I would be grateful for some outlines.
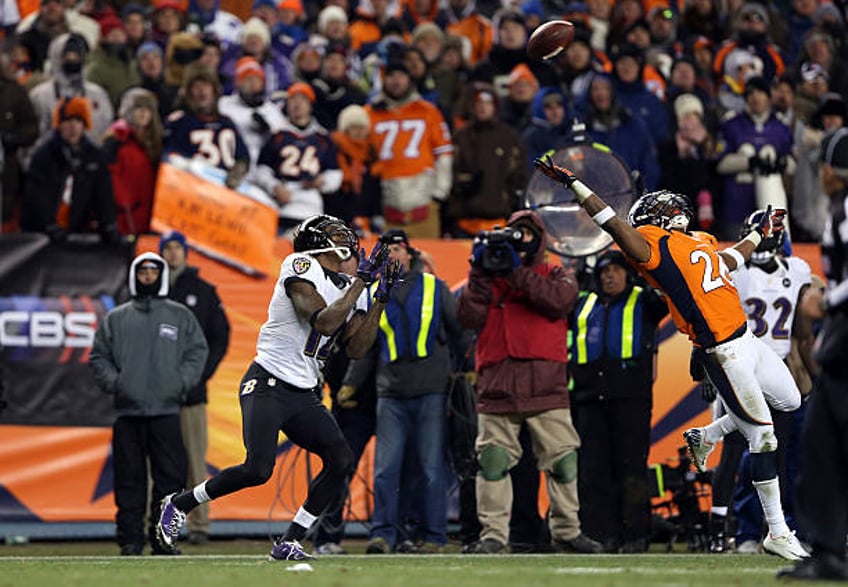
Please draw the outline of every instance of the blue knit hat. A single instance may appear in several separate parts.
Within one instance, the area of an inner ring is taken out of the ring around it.
[[[163,56],[163,51],[161,47],[156,43],[152,41],[146,41],[139,46],[136,52],[136,58],[139,59],[144,55],[148,53],[157,53],[160,57]]]
[[[159,247],[159,253],[162,254],[166,245],[170,242],[175,241],[179,242],[187,253],[188,251],[187,240],[185,236],[181,233],[177,231],[171,231],[163,234],[160,240]]]

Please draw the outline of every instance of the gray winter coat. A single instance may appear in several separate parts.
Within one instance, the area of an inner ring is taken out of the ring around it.
[[[40,135],[46,136],[53,127],[53,111],[61,97],[80,96],[88,100],[91,113],[92,127],[86,134],[96,145],[100,145],[104,135],[114,120],[114,110],[109,96],[105,89],[95,83],[85,80],[81,76],[77,79],[71,79],[61,71],[62,53],[70,37],[68,33],[53,39],[48,50],[48,57],[52,77],[33,88],[30,92],[29,97],[38,119]]]
[[[208,347],[199,324],[193,314],[187,307],[164,298],[168,289],[167,265],[159,256],[152,253],[143,253],[133,261],[130,271],[130,291],[134,299],[115,308],[107,314],[98,327],[89,361],[95,380],[103,391],[113,394],[118,415],[155,416],[179,413],[180,407],[189,390],[199,382],[208,355]],[[135,295],[135,268],[146,259],[160,260],[163,266],[160,288],[157,297],[139,297]]]

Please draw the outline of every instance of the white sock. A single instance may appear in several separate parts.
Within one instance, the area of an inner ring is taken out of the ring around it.
[[[207,480],[195,486],[192,492],[195,499],[199,504],[204,503],[211,501],[211,499],[206,490],[206,486]]]
[[[735,422],[731,419],[729,415],[725,414],[725,415],[717,419],[705,427],[704,441],[710,444],[714,444],[723,438],[724,436],[737,429]]]
[[[720,516],[725,517],[727,516],[728,508],[727,506],[715,506],[711,507],[711,509],[712,514]]]
[[[779,537],[788,534],[790,530],[785,521],[784,515],[780,499],[780,490],[777,476],[772,479],[764,481],[754,481],[753,484],[758,494],[762,507],[764,515],[768,524],[770,534],[774,537]]]
[[[317,518],[318,517],[310,513],[301,507],[296,514],[293,520],[293,522],[298,524],[306,529],[310,528]]]

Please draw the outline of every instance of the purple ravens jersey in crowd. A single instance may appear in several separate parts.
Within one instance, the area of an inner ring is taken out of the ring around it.
[[[737,115],[725,123],[722,130],[723,153],[736,153],[745,144],[751,145],[754,149],[753,153],[758,153],[766,145],[772,145],[778,157],[791,155],[793,142],[792,131],[772,113],[760,128],[746,111]],[[724,223],[741,223],[752,212],[757,209],[753,174],[747,173],[740,173],[727,176],[725,183],[725,190],[721,210],[721,218]]]
[[[163,158],[173,154],[201,161],[211,166],[226,170],[230,170],[236,161],[249,162],[250,158],[247,148],[232,120],[224,115],[201,116],[185,110],[177,110],[168,117],[164,131],[163,148]]]
[[[338,169],[337,153],[327,131],[313,120],[306,128],[300,129],[289,123],[279,132],[274,135],[264,144],[256,165],[265,165],[272,169],[279,180],[285,182],[295,182],[313,180],[321,173],[330,169]]]

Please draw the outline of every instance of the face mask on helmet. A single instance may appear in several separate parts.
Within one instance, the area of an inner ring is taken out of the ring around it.
[[[750,261],[754,264],[759,265],[768,265],[774,258],[783,245],[786,232],[782,231],[777,234],[762,240],[750,257]],[[756,228],[764,214],[764,210],[758,210],[747,216],[740,235],[740,240],[744,238]]]
[[[693,212],[691,204],[685,196],[664,190],[646,193],[636,201],[631,208],[628,215],[628,223],[634,227],[649,225],[657,226],[666,230],[675,230],[686,231],[693,216]]]
[[[311,217],[299,225],[295,231],[293,239],[294,251],[306,253],[313,255],[330,252],[334,252],[342,261],[346,260],[358,251],[359,244],[358,237],[343,221],[335,217],[326,214]]]

